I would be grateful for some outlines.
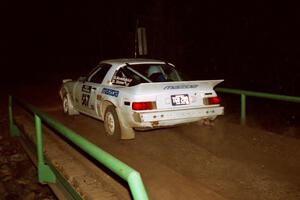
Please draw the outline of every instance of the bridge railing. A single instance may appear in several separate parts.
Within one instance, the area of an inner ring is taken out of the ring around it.
[[[37,163],[38,172],[38,176],[39,182],[44,183],[56,183],[56,178],[55,174],[48,165],[44,162],[43,148],[42,135],[42,123],[46,124],[51,127],[70,141],[85,152],[123,179],[128,183],[133,199],[138,200],[147,200],[148,196],[141,178],[140,173],[103,150],[98,147],[84,138],[77,134],[49,115],[41,111],[32,105],[28,103],[21,99],[9,96],[8,110],[9,118],[9,126],[10,132],[12,136],[20,136],[20,131],[14,122],[13,111],[13,102],[19,105],[26,110],[34,115],[36,132]]]
[[[292,102],[296,103],[300,103],[300,97],[284,95],[275,94],[271,93],[267,93],[251,91],[238,89],[226,88],[219,87],[215,88],[215,91],[225,93],[240,95],[241,101],[241,105],[240,103],[241,109],[240,120],[243,125],[246,123],[246,97],[249,96],[260,98],[270,99],[282,101]]]

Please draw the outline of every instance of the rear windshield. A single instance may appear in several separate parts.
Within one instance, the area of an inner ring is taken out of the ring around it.
[[[128,65],[121,68],[117,71],[113,77],[112,83],[118,85],[129,86],[133,86],[142,83],[161,82],[165,82],[180,81],[182,80],[179,74],[176,69],[172,66],[167,64],[139,64],[135,65]]]

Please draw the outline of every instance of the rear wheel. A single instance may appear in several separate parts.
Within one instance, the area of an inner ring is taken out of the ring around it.
[[[115,137],[113,138],[120,139],[121,131],[118,117],[114,107],[113,106],[109,106],[106,110],[104,118],[104,124],[105,130],[108,136]]]

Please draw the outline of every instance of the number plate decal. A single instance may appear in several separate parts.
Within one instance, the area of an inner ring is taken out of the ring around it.
[[[182,105],[186,105],[190,104],[189,98],[188,94],[181,94],[179,95],[171,95],[171,101],[173,106]]]

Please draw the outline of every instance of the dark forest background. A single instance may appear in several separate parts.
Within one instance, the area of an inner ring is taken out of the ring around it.
[[[298,4],[287,1],[241,1],[237,2],[225,1],[197,1],[193,2],[183,1],[178,2],[150,0],[151,1],[136,1],[26,1],[1,3],[1,45],[1,82],[8,84],[14,83],[19,84],[29,82],[59,81],[63,78],[75,78],[81,73],[88,71],[103,59],[133,57],[136,22],[139,18],[139,24],[145,27],[147,32],[149,58],[163,59],[173,63],[182,71],[194,79],[225,79],[221,86],[292,95],[300,95],[300,57],[300,14]]]

